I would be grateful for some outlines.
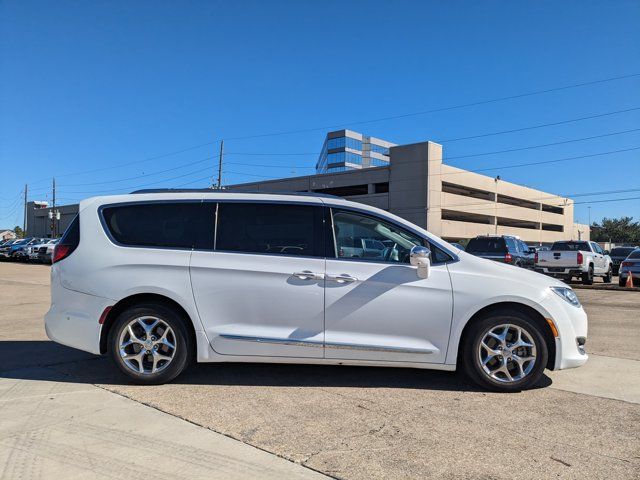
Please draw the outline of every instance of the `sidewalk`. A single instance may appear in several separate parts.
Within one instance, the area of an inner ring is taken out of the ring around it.
[[[73,383],[70,378],[60,375],[60,381],[27,380],[44,377],[55,378],[54,371],[42,372],[48,367],[34,367],[13,372],[3,372],[0,381],[0,480],[11,480],[20,478],[39,479],[120,479],[143,478],[200,479],[313,479],[328,478],[311,470],[245,444],[92,385]]]

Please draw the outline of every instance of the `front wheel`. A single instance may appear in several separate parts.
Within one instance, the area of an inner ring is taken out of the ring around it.
[[[192,356],[193,346],[184,318],[176,311],[160,303],[146,303],[131,307],[119,315],[109,333],[108,343],[110,356],[118,368],[136,383],[143,384],[161,384],[174,380],[187,366]]]
[[[539,327],[532,319],[518,311],[505,310],[492,313],[472,324],[463,344],[463,357],[466,373],[471,379],[482,387],[501,392],[515,392],[530,388],[539,381],[547,364],[548,352],[544,336]]]

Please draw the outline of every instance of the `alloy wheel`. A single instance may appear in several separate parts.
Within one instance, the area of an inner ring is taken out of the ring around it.
[[[537,358],[536,347],[531,334],[525,329],[517,325],[509,324],[502,324],[497,326],[493,326],[482,335],[478,348],[477,354],[484,373],[492,379],[504,383],[518,382],[532,372]]]
[[[173,359],[176,352],[176,337],[170,326],[163,320],[154,316],[144,316],[133,319],[121,331],[118,344],[120,358],[127,367],[138,374],[154,374],[166,369]]]

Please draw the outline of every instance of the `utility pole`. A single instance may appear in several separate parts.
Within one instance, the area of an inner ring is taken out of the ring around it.
[[[53,178],[52,187],[52,211],[51,209],[52,215],[52,238],[56,238],[56,223],[55,219],[56,199],[56,191],[55,178]]]
[[[217,189],[221,189],[222,177],[222,169],[223,159],[224,149],[223,151],[224,145],[224,140],[221,140],[220,146],[219,159],[218,170],[217,185]]]
[[[27,224],[27,208],[28,190],[28,186],[29,185],[25,184],[24,193],[24,210],[23,227],[23,231],[25,236],[26,236]]]
[[[498,183],[501,178],[499,175],[494,178],[495,183],[494,204],[494,234],[497,235],[498,231],[498,216],[497,218],[498,212]]]

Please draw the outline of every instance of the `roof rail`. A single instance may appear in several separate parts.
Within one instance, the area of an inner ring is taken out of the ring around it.
[[[282,191],[252,191],[203,188],[190,189],[172,188],[161,188],[159,189],[142,189],[131,192],[131,194],[167,193],[221,193],[244,194],[280,195],[301,196],[332,198],[343,198],[338,196],[324,193],[312,192]]]

